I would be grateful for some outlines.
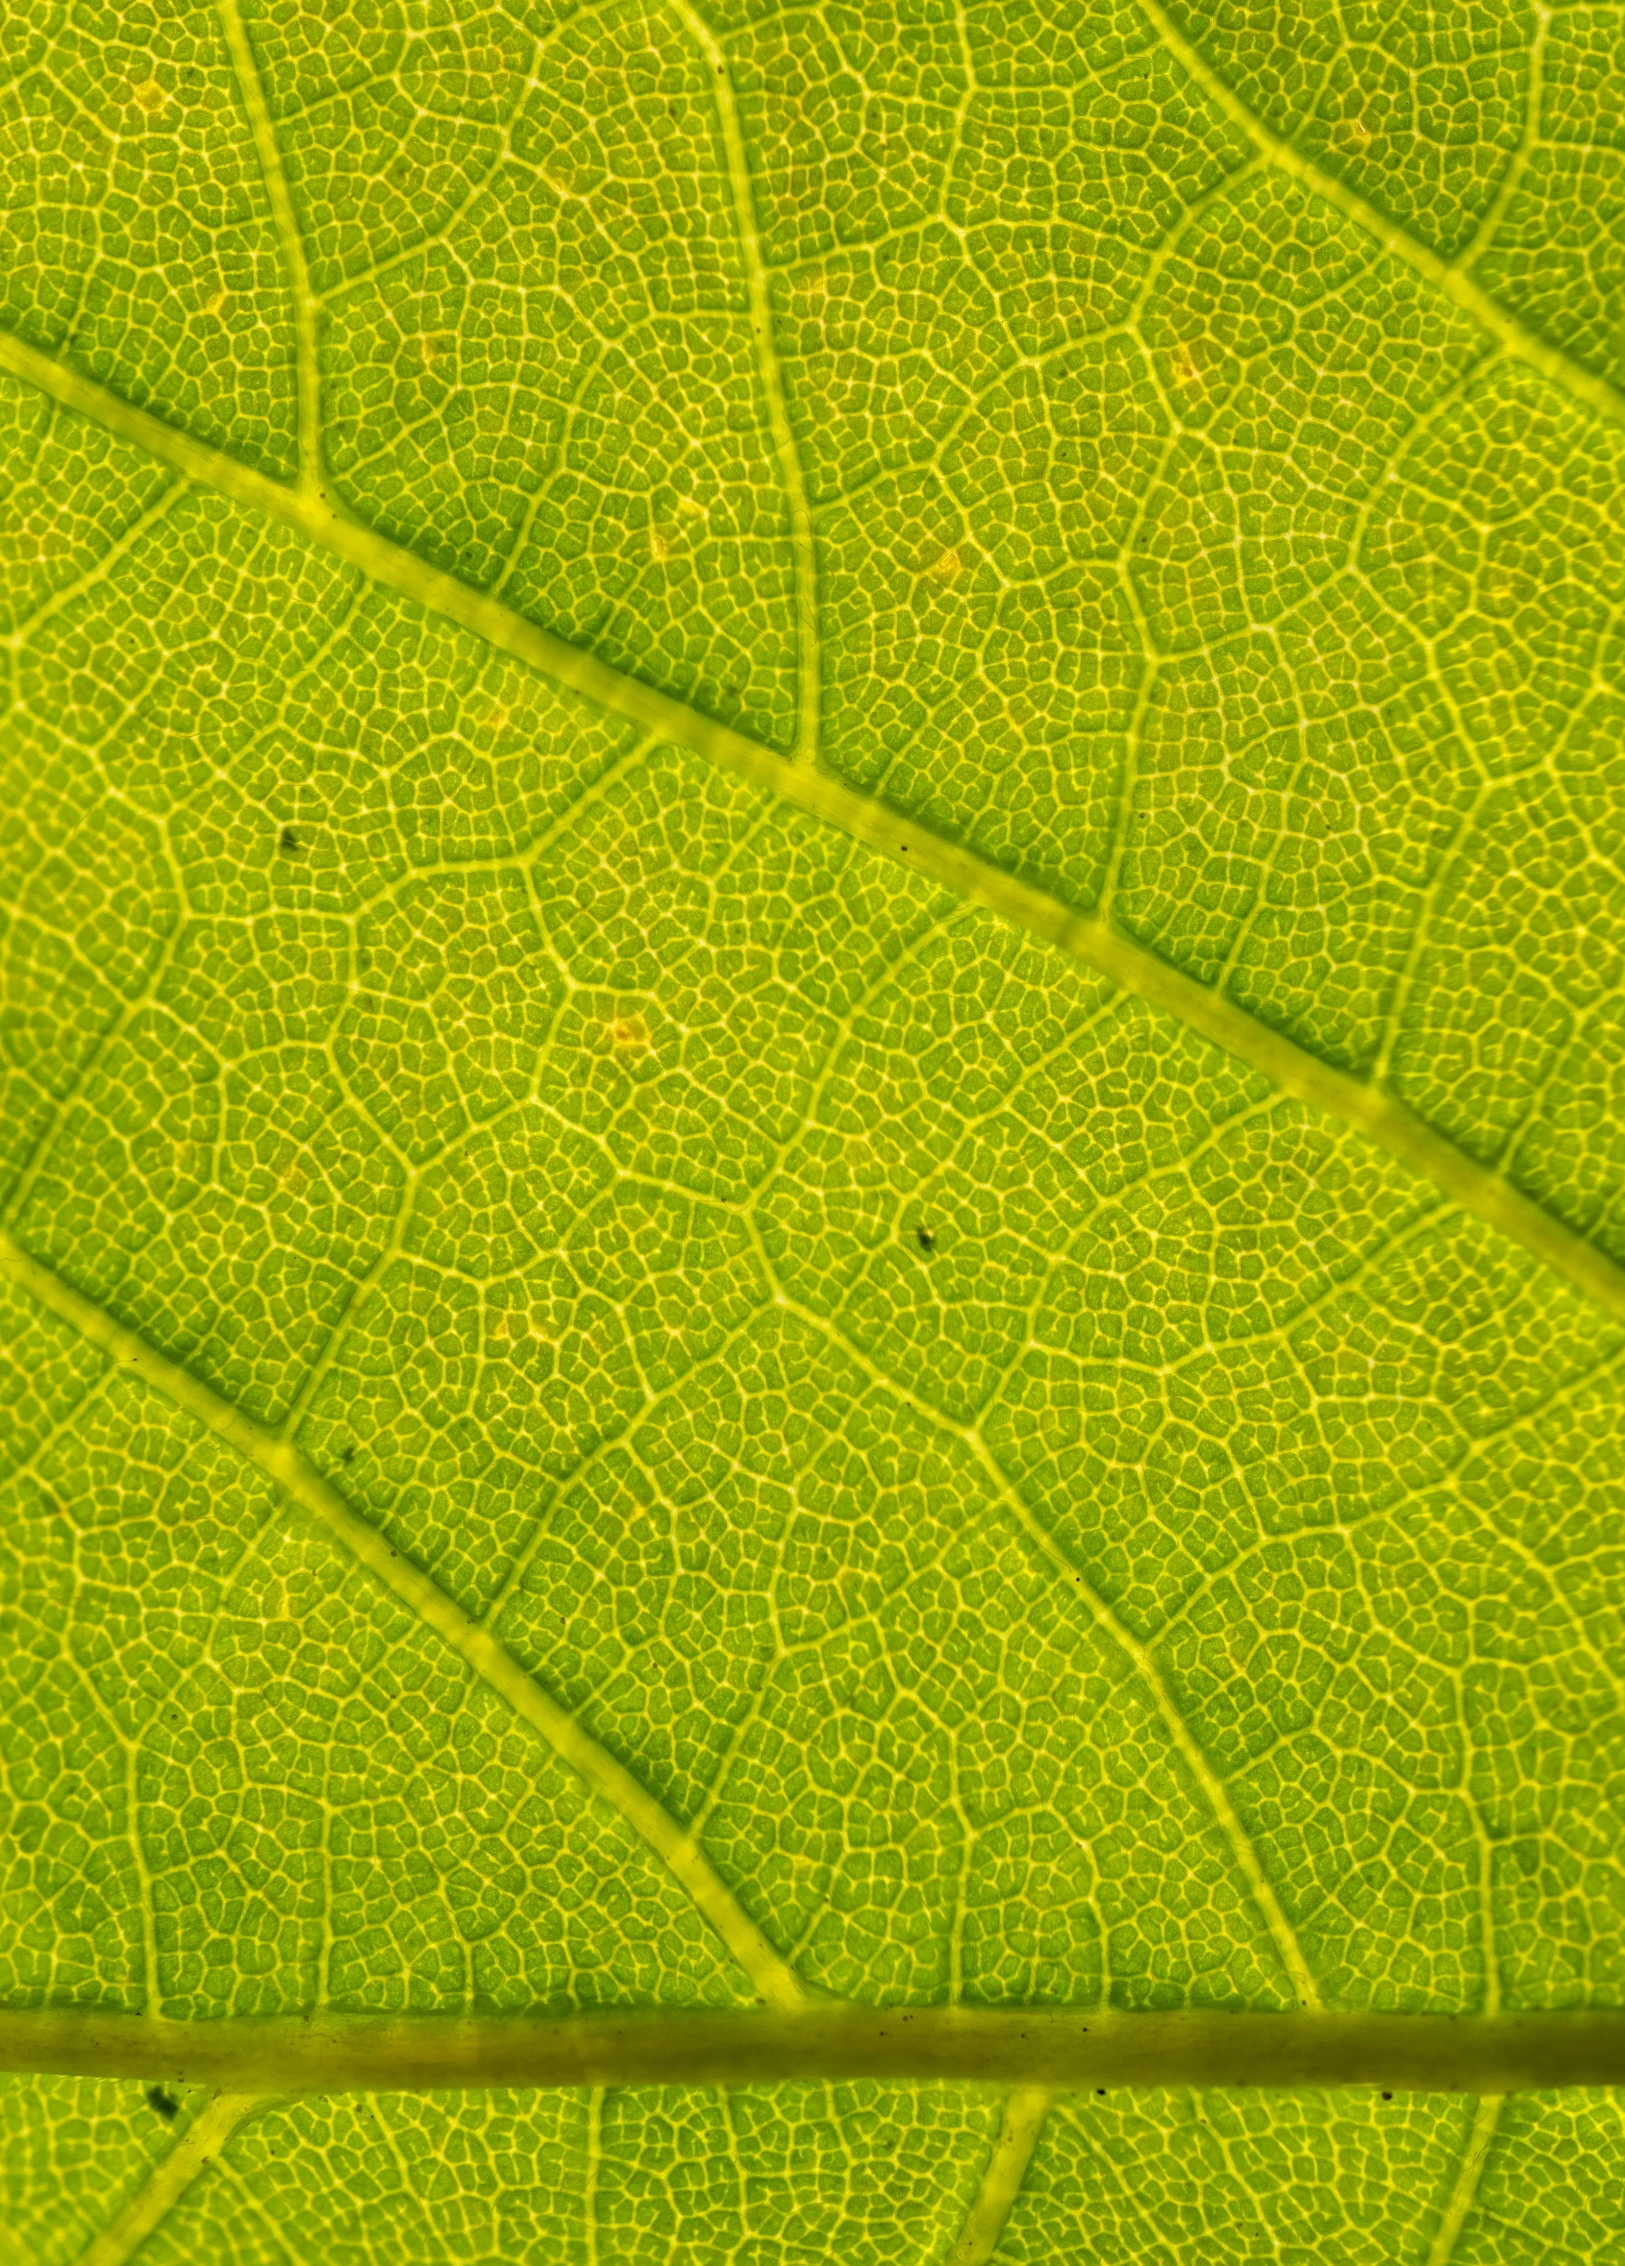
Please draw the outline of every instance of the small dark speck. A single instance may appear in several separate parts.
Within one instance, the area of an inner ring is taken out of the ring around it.
[[[357,1451],[355,1445],[351,1444],[345,1448],[342,1454],[342,1462],[347,1465],[353,1462]]]
[[[163,2085],[154,2085],[147,2089],[145,2097],[148,2105],[167,2121],[173,2121],[179,2111],[180,2101]]]
[[[928,1253],[936,1248],[936,1238],[934,1230],[923,1224],[916,1226],[916,1235],[920,1248]]]
[[[290,856],[297,856],[302,853],[303,844],[297,831],[292,825],[283,826],[280,835],[280,847],[282,852]]]
[[[1106,2089],[1102,2088],[1097,2088],[1096,2091],[1097,2097],[1105,2097]]]
[[[1388,2101],[1392,2100],[1393,2096],[1391,2091],[1383,2091],[1381,2096],[1383,2100]]]

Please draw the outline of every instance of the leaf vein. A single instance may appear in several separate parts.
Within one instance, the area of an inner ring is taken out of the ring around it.
[[[1136,0],[1142,14],[1166,50],[1274,167],[1326,202],[1374,238],[1493,336],[1508,354],[1541,372],[1576,400],[1612,422],[1625,424],[1625,393],[1525,326],[1464,272],[1465,258],[1480,247],[1475,243],[1461,260],[1448,261],[1303,155],[1264,124],[1180,32],[1158,0]]]
[[[306,256],[254,48],[236,0],[217,0],[218,12],[254,144],[264,188],[279,241],[291,305],[294,332],[299,488],[314,493],[319,489],[321,465],[320,377],[317,350],[317,307]]]
[[[1473,2204],[1505,2102],[1504,2094],[1491,2094],[1479,2100],[1453,2187],[1427,2258],[1426,2266],[1450,2266],[1459,2235]]]
[[[265,2096],[254,2093],[220,2093],[197,2117],[171,2151],[156,2166],[143,2186],[79,2255],[78,2266],[125,2266],[209,2165],[247,2116],[265,2104]]]
[[[601,1798],[611,1804],[681,1886],[767,2004],[786,2010],[804,2003],[804,1993],[791,1970],[759,1931],[691,1838],[621,1763],[586,1732],[505,1647],[480,1626],[422,1570],[391,1547],[386,1537],[356,1513],[294,1447],[272,1435],[35,1260],[10,1237],[0,1234],[0,1271],[119,1366],[131,1372],[237,1451],[318,1524],[452,1650]]]
[[[1055,2094],[1036,2085],[1014,2088],[1007,2098],[1003,2119],[981,2181],[971,2203],[959,2239],[945,2266],[985,2266],[993,2257],[1024,2179]]]
[[[1129,1663],[1227,1843],[1301,2005],[1316,2012],[1323,2007],[1318,1985],[1247,1833],[1213,1767],[1174,1700],[1148,1646],[1139,1641],[1092,1582],[1071,1559],[1032,1510],[976,1426],[961,1425],[916,1395],[905,1396],[919,1413],[968,1452],[1010,1520],[1052,1572],[1071,1585],[1104,1636]],[[875,1383],[893,1394],[900,1388],[842,1328],[799,1304],[778,1286],[780,1306],[839,1347]]]
[[[675,11],[708,64],[731,190],[761,385],[788,515],[793,562],[798,660],[797,722],[792,760],[810,766],[820,745],[821,648],[814,537],[803,469],[787,405],[774,333],[771,291],[761,249],[755,196],[730,68],[722,48],[704,21],[684,0],[677,0]]]
[[[287,488],[179,432],[14,337],[0,335],[0,368],[170,464],[196,483],[302,533],[380,585],[424,606],[598,705],[714,763],[1063,951],[1260,1072],[1292,1097],[1351,1126],[1619,1320],[1625,1318],[1625,1268],[1490,1167],[1480,1163],[1382,1088],[1331,1066],[1253,1014],[1214,992],[1093,912],[1082,912],[917,824],[809,764],[799,764],[570,644],[336,510],[324,497]]]

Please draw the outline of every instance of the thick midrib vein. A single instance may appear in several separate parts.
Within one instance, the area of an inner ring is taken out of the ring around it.
[[[122,1369],[128,1370],[233,1448],[317,1523],[447,1645],[597,1794],[612,1805],[680,1885],[768,2005],[782,2010],[801,2006],[805,1997],[792,1971],[744,1912],[694,1841],[641,1784],[554,1700],[504,1646],[472,1620],[428,1575],[390,1546],[386,1536],[359,1516],[291,1445],[266,1431],[28,1255],[11,1237],[0,1232],[0,1271]]]
[[[1523,2089],[1618,2085],[1625,2080],[1625,2010],[1540,2011],[1514,2015],[1039,2009],[803,2004],[800,2008],[739,2011],[637,2009],[568,2016],[337,2015],[173,2021],[79,2007],[0,2010],[0,2071],[168,2078],[257,2093],[655,2084],[764,2084],[796,2079],[984,2082],[1045,2090],[1127,2086],[1339,2086],[1492,2095]]]
[[[1270,1079],[1285,1093],[1361,1132],[1465,1211],[1492,1226],[1619,1320],[1625,1320],[1625,1270],[1407,1109],[1394,1095],[1337,1070],[1093,915],[1082,914],[950,842],[917,827],[834,778],[779,754],[561,640],[334,509],[321,495],[293,491],[191,439],[13,337],[0,334],[0,368],[212,490],[306,535],[377,583],[429,608],[610,712],[712,761],[1056,947],[1134,996],[1177,1019]]]
[[[1141,13],[1169,54],[1272,166],[1327,202],[1479,324],[1509,355],[1542,373],[1576,400],[1613,422],[1625,424],[1625,393],[1528,329],[1469,277],[1461,265],[1447,261],[1276,134],[1245,103],[1180,32],[1158,0],[1136,0]],[[1474,239],[1473,254],[1484,248]]]

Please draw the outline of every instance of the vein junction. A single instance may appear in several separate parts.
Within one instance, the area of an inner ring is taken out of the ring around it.
[[[684,1831],[526,1672],[501,1644],[385,1544],[287,1442],[264,1432],[7,1243],[0,1264],[55,1313],[234,1446],[363,1563],[631,1823],[709,1919],[770,2010],[741,2023],[701,2016],[656,2022],[315,2024],[292,2029],[228,2021],[203,2042],[197,2026],[0,2017],[0,2057],[26,2068],[170,2068],[253,2085],[591,2083],[886,2074],[991,2078],[1014,2086],[1003,2129],[955,2258],[963,2266],[991,2255],[1055,2087],[1093,2083],[1392,2083],[1437,2086],[1615,2082],[1623,2066],[1617,2029],[1561,2015],[1520,2021],[1271,2017],[1263,2030],[1246,2018],[1076,2017],[917,2016],[815,2008]],[[0,361],[27,382],[151,451],[183,476],[296,529],[369,579],[429,607],[619,716],[702,755],[1008,919],[1212,1039],[1297,1098],[1358,1130],[1617,1317],[1625,1315],[1621,1270],[1372,1085],[1339,1073],[1166,964],[1106,921],[1079,915],[974,856],[893,819],[874,799],[813,773],[821,685],[811,515],[773,344],[768,286],[733,87],[718,96],[770,420],[791,516],[801,654],[797,777],[767,748],[544,631],[338,510],[320,493],[313,294],[252,55],[233,0],[221,6],[289,269],[298,333],[300,480],[291,492],[184,438],[14,341],[0,347]],[[1604,417],[1621,417],[1620,396],[1515,323],[1473,284],[1267,133],[1150,6],[1165,42],[1274,167],[1314,189],[1475,319],[1504,354],[1527,363]],[[96,2259],[128,2256],[199,2152],[195,2146],[110,2231]],[[1250,1876],[1306,1999],[1315,1987],[1255,1861]],[[1442,2264],[1471,2201],[1483,2147],[1465,2172],[1436,2253]],[[682,11],[702,50],[726,83],[721,54],[697,17]],[[1246,1841],[1218,1790],[1217,1805],[1246,1868]],[[957,554],[944,553],[943,577],[959,573]]]
[[[1135,0],[1163,46],[1218,107],[1246,135],[1270,165],[1321,197],[1384,249],[1401,260],[1468,315],[1507,354],[1538,371],[1595,414],[1625,424],[1625,394],[1518,321],[1464,272],[1469,262],[1444,259],[1270,129],[1255,115],[1176,27],[1160,0]],[[1478,251],[1488,231],[1475,238],[1469,252]]]
[[[1463,1209],[1494,1227],[1616,1318],[1625,1318],[1625,1270],[1518,1190],[1496,1169],[1479,1163],[1382,1090],[1329,1065],[1096,916],[1079,912],[960,847],[903,821],[878,802],[805,763],[788,763],[770,749],[568,644],[349,517],[320,494],[282,486],[164,424],[13,337],[0,337],[0,368],[160,459],[190,480],[299,531],[371,580],[436,612],[614,714],[702,756],[1059,948],[1157,1009],[1170,1014],[1272,1079],[1284,1091],[1361,1132]]]
[[[451,1648],[604,1799],[613,1805],[679,1882],[768,2005],[797,2007],[804,1996],[794,1974],[740,1907],[700,1849],[622,1765],[583,1730],[491,1635],[352,1510],[289,1443],[270,1434],[35,1262],[7,1235],[0,1235],[0,1271],[76,1330],[118,1367],[133,1373],[240,1453],[324,1529]]]

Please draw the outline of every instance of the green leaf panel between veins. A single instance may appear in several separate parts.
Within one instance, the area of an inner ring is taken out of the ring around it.
[[[1622,774],[1625,38],[1616,9],[1463,1],[1455,12],[1123,5],[300,7],[85,4],[14,11],[0,96],[7,201],[0,283],[0,1489],[0,2261],[469,2262],[1304,2261],[1500,2266],[1625,2259],[1621,1364],[1625,1362]]]

